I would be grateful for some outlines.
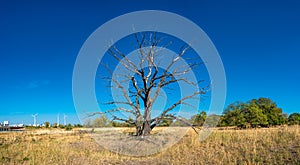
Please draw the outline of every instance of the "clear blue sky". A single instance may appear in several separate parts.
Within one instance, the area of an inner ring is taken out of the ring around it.
[[[209,36],[217,48],[224,64],[228,82],[226,105],[237,100],[244,101],[260,97],[267,97],[275,101],[285,113],[300,112],[300,86],[300,70],[299,66],[300,56],[300,4],[297,0],[277,1],[262,1],[250,0],[222,1],[202,0],[179,1],[155,0],[142,2],[134,0],[127,1],[123,0],[101,1],[68,1],[64,2],[56,1],[10,1],[0,2],[0,83],[0,122],[7,119],[15,123],[32,123],[31,113],[39,113],[38,122],[48,121],[54,122],[58,113],[68,115],[69,122],[78,122],[72,99],[72,72],[76,57],[83,43],[92,32],[105,22],[115,17],[129,12],[148,9],[165,10],[179,14],[191,20],[200,26]]]

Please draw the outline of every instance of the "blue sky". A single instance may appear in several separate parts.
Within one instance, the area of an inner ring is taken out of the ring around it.
[[[31,124],[33,120],[30,114],[39,113],[38,122],[48,121],[54,122],[58,113],[68,115],[69,122],[78,122],[72,99],[72,75],[74,63],[77,55],[83,43],[92,32],[108,20],[126,13],[139,10],[164,10],[176,13],[190,19],[202,28],[208,35],[216,46],[223,61],[227,78],[227,94],[226,105],[237,100],[244,101],[260,97],[267,97],[275,101],[280,108],[286,113],[299,112],[300,75],[299,71],[300,51],[299,45],[300,41],[300,2],[295,0],[279,1],[258,1],[254,0],[232,1],[191,0],[187,1],[160,1],[156,0],[143,2],[133,0],[129,1],[119,0],[111,1],[67,1],[63,2],[57,1],[2,1],[0,7],[0,76],[0,121],[7,119],[16,123],[22,122]]]

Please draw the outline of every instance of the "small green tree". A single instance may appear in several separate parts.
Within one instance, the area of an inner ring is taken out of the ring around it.
[[[73,129],[73,126],[71,124],[67,124],[69,125],[65,126],[65,129],[68,131]]]
[[[298,124],[299,126],[300,122],[300,113],[292,113],[290,116],[289,114],[288,121],[290,125],[294,125]]]
[[[58,127],[62,129],[66,128],[65,127],[65,125],[61,124],[60,123]]]
[[[93,124],[94,127],[107,127],[112,126],[112,124],[108,118],[107,120],[107,117],[103,115],[102,115],[99,117],[94,119]]]
[[[84,127],[80,124],[74,124],[74,126],[72,127],[79,128]]]
[[[112,121],[112,126],[115,127],[121,127],[121,123],[116,121]]]
[[[55,123],[51,126],[54,128],[58,128],[58,124],[56,123]]]
[[[50,126],[50,122],[46,122],[44,123],[46,128],[49,128]]]
[[[173,120],[168,118],[163,118],[165,119],[162,119],[160,124],[158,125],[161,126],[170,126],[173,122]]]
[[[191,117],[191,122],[194,124],[192,125],[203,126],[204,123],[207,117],[207,113],[205,111],[201,111],[200,113],[195,115]]]

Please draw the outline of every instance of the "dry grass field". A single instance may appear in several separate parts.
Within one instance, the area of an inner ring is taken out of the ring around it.
[[[239,130],[217,130],[211,134],[212,135],[200,143],[198,135],[191,129],[177,144],[159,153],[145,157],[131,157],[118,154],[105,149],[96,142],[89,134],[79,130],[67,131],[63,131],[54,129],[50,130],[41,130],[20,132],[0,133],[0,163],[3,164],[67,164],[67,165],[74,164],[227,164],[300,164],[300,126],[293,126],[289,127],[280,127],[276,128]]]

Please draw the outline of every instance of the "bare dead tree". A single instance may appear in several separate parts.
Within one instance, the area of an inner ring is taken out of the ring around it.
[[[110,102],[106,102],[105,104],[112,105],[118,105],[118,108],[110,109],[104,112],[96,112],[89,115],[108,113],[113,119],[131,124],[136,127],[136,136],[145,136],[149,135],[152,129],[156,126],[164,119],[169,119],[181,121],[180,117],[176,117],[171,111],[178,106],[186,103],[185,101],[206,93],[208,89],[204,88],[199,88],[191,94],[182,98],[175,102],[165,109],[156,117],[151,117],[151,113],[155,102],[160,94],[163,88],[167,88],[172,84],[180,82],[186,83],[186,84],[198,87],[199,82],[193,82],[183,76],[193,70],[193,68],[201,64],[194,61],[193,63],[189,63],[185,66],[181,66],[174,69],[174,65],[182,58],[190,48],[190,45],[183,46],[176,55],[165,57],[168,58],[172,58],[164,70],[161,69],[159,63],[162,58],[158,58],[158,56],[163,56],[159,53],[163,47],[159,45],[163,38],[159,38],[155,32],[151,33],[137,33],[134,35],[138,47],[139,55],[139,62],[137,63],[132,61],[115,46],[109,47],[108,51],[109,55],[119,62],[130,74],[123,73],[119,73],[117,77],[122,77],[122,80],[117,79],[113,76],[113,72],[109,66],[102,63],[102,66],[109,72],[110,76],[105,78],[111,81],[112,87],[118,89],[124,100],[114,100]],[[115,114],[118,112],[128,113],[134,116],[134,120]],[[131,84],[128,92],[125,85],[124,87],[123,81]],[[170,45],[168,43],[164,46]]]

